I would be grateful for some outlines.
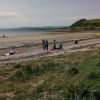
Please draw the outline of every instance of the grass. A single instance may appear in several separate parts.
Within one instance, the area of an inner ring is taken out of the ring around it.
[[[78,29],[82,29],[81,28],[85,30],[88,29],[92,29],[90,30],[95,29],[100,29],[100,19],[94,19],[90,20],[82,19],[78,21],[71,25],[70,28]]]
[[[4,79],[5,78],[4,73],[8,73],[9,78],[8,76],[6,79],[0,81],[0,94],[6,94],[12,92],[14,95],[14,97],[8,96],[1,96],[0,98],[1,100],[5,100],[9,98],[12,100],[99,100],[100,96],[100,55],[99,48],[97,51],[93,51],[89,52],[90,51],[84,52],[80,52],[68,54],[60,55],[59,56],[42,58],[37,60],[25,62],[19,64],[15,64],[7,66],[4,66],[0,69],[1,71],[0,77],[1,75]],[[7,69],[9,66],[9,70]],[[6,71],[5,69],[6,67]]]

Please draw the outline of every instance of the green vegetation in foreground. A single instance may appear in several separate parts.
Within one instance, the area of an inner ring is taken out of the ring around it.
[[[0,80],[0,100],[99,100],[100,98],[100,53],[98,49],[97,51],[85,52],[80,52],[69,54],[59,55],[59,56],[43,58],[36,60],[28,62],[24,62],[19,64],[9,65],[10,64],[0,67],[0,77],[2,77],[2,80]]]
[[[82,19],[78,21],[71,25],[70,28],[75,29],[100,29],[100,19],[94,19],[90,20]]]

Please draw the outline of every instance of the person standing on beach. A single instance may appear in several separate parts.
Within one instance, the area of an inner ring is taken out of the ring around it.
[[[45,49],[45,41],[46,40],[42,39],[42,48]]]
[[[59,41],[59,49],[63,49],[63,45],[62,41]]]
[[[56,40],[54,40],[53,43],[53,49],[56,49]]]
[[[48,44],[49,46],[48,41],[48,40],[45,40],[45,49],[48,50]]]

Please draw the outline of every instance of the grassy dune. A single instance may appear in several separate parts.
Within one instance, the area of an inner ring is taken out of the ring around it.
[[[99,100],[100,96],[100,49],[96,50],[98,51],[94,51],[88,52],[90,51],[84,52],[80,52],[68,54],[60,55],[59,56],[42,58],[37,60],[26,62],[21,63],[19,64],[15,64],[11,65],[11,64],[4,65],[0,67],[0,100]]]

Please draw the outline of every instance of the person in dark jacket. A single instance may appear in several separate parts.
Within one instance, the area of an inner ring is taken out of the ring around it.
[[[45,49],[45,41],[46,40],[42,39],[42,48]]]
[[[49,46],[48,40],[45,40],[45,49],[48,50],[48,44]]]

